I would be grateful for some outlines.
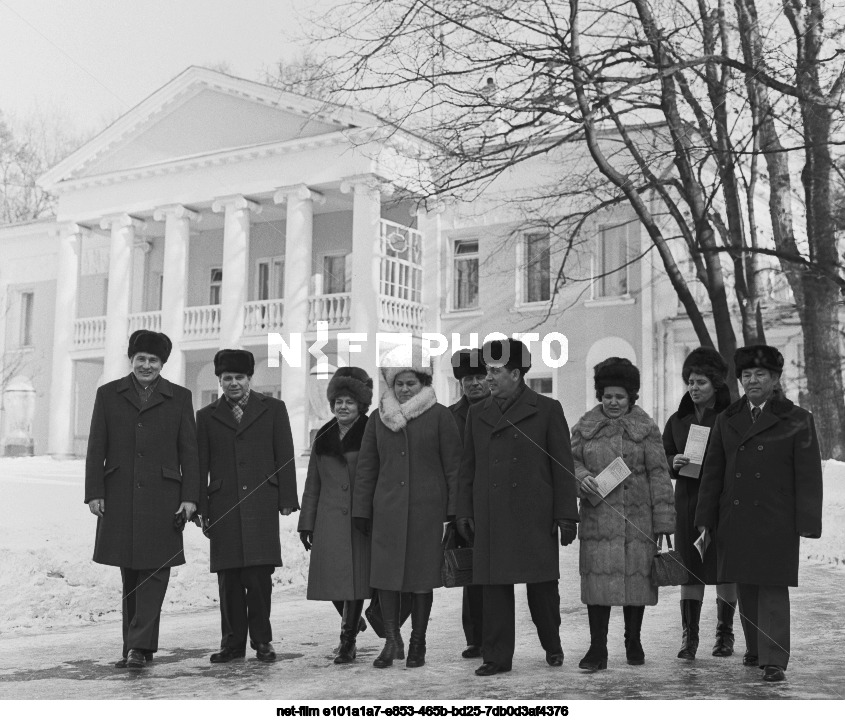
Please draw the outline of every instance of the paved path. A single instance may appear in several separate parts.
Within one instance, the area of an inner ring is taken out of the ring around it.
[[[460,592],[442,589],[435,594],[426,667],[406,670],[403,663],[383,671],[370,665],[382,644],[370,629],[359,637],[359,661],[349,666],[334,666],[331,661],[339,630],[339,618],[330,604],[304,601],[302,588],[274,593],[272,619],[279,661],[266,665],[253,658],[224,665],[209,665],[208,656],[216,648],[219,623],[217,610],[165,615],[161,622],[161,651],[151,666],[137,673],[112,668],[120,649],[120,624],[110,621],[38,635],[4,635],[0,640],[0,699],[255,699],[259,700],[354,699],[563,699],[841,699],[845,693],[845,636],[843,606],[845,574],[820,565],[804,564],[799,589],[793,591],[793,655],[786,684],[764,684],[759,671],[741,666],[744,644],[738,627],[738,655],[724,660],[709,656],[715,619],[714,589],[708,589],[702,620],[703,645],[695,663],[675,659],[680,637],[677,588],[661,593],[660,605],[646,610],[643,634],[647,659],[643,667],[625,665],[621,609],[614,609],[611,619],[609,669],[592,675],[578,670],[577,663],[589,644],[585,607],[580,603],[577,579],[577,553],[571,548],[562,551],[561,580],[562,639],[566,657],[562,668],[548,668],[531,624],[522,588],[517,589],[517,647],[513,672],[484,680],[472,674],[479,662],[459,657],[464,645],[460,624]]]

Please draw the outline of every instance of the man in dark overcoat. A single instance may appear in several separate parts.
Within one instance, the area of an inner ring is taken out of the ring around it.
[[[211,543],[210,570],[218,574],[222,637],[220,651],[211,655],[211,663],[223,663],[245,656],[247,634],[259,660],[270,662],[275,660],[270,619],[273,570],[282,564],[279,533],[279,514],[288,515],[298,508],[293,442],[289,419],[284,402],[251,390],[250,382],[254,372],[254,357],[249,351],[225,349],[215,354],[214,365],[222,391],[221,397],[197,412],[201,499],[200,512]]]
[[[747,646],[743,664],[763,668],[765,681],[783,681],[790,654],[790,612],[788,586],[797,586],[800,537],[819,538],[821,534],[822,495],[823,487],[820,453],[812,415],[794,404],[775,390],[785,362],[777,349],[763,344],[738,349],[734,357],[736,372],[746,394],[722,412],[716,419],[704,464],[695,521],[700,531],[706,529],[714,535],[717,548],[717,575],[720,583],[737,582],[741,619]]]
[[[123,656],[117,667],[142,668],[158,649],[159,622],[171,568],[185,563],[182,538],[183,523],[195,514],[199,493],[199,481],[196,430],[190,391],[161,377],[161,369],[171,353],[171,342],[165,334],[139,329],[129,338],[128,355],[133,370],[128,376],[105,384],[97,390],[86,456],[85,501],[98,517],[93,561],[120,567],[122,579]]]
[[[482,401],[489,397],[490,393],[486,378],[487,370],[480,349],[462,349],[453,354],[451,361],[454,376],[461,384],[462,395],[459,401],[449,407],[454,417],[463,443],[468,412],[471,405]],[[462,623],[467,645],[461,655],[465,658],[476,658],[481,656],[483,617],[483,588],[477,584],[464,585],[462,605]]]
[[[561,666],[564,658],[560,640],[558,529],[561,545],[569,545],[576,538],[578,517],[577,494],[568,426],[560,402],[535,393],[523,380],[532,365],[529,351],[519,340],[510,339],[485,343],[483,351],[491,397],[470,407],[465,430],[463,456],[460,470],[457,514],[458,531],[473,544],[473,583],[483,585],[483,664],[474,672],[483,677],[511,670],[515,643],[514,584],[525,583],[530,611],[549,665]]]

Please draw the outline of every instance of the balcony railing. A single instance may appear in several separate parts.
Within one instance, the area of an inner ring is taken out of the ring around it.
[[[379,315],[380,327],[391,332],[413,332],[422,330],[424,321],[424,306],[420,303],[381,295],[379,299],[380,311]]]
[[[347,328],[351,325],[351,293],[339,293],[337,294],[329,294],[309,297],[308,330],[315,330],[318,321],[327,321],[329,330]]]
[[[161,311],[146,312],[131,314],[129,317],[129,333],[130,335],[137,330],[143,329],[157,332],[161,332]]]
[[[106,324],[106,316],[79,318],[74,321],[73,345],[75,349],[80,350],[98,348],[102,348],[105,342]]]
[[[220,305],[186,307],[184,311],[184,319],[183,336],[185,340],[200,340],[217,338],[220,333]]]
[[[244,335],[259,335],[269,332],[279,331],[282,327],[284,303],[283,299],[269,299],[271,300],[253,301],[246,303],[245,307],[244,330]]]

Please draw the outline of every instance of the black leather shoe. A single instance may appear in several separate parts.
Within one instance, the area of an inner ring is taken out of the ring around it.
[[[226,663],[238,658],[242,658],[245,657],[245,649],[237,649],[225,647],[210,656],[210,663]]]
[[[482,656],[481,646],[469,645],[461,654],[463,658],[478,658]]]
[[[758,656],[746,652],[743,657],[743,666],[756,667],[760,664],[759,663]]]
[[[143,651],[136,649],[130,649],[126,661],[126,667],[130,669],[140,669],[146,667],[146,659]]]
[[[122,669],[127,667],[127,658],[125,657],[120,660],[114,664],[115,668]],[[143,652],[145,661],[148,663],[152,662],[153,658],[153,652],[147,652]]]
[[[475,675],[482,676],[490,676],[505,672],[511,671],[511,666],[506,666],[491,662],[485,662],[479,668],[475,670]]]
[[[560,652],[546,652],[546,661],[548,665],[554,667],[561,667],[564,659],[564,654],[561,650]]]
[[[784,669],[778,666],[770,665],[764,667],[763,680],[769,682],[779,682],[785,680],[785,674]]]
[[[261,643],[256,645],[256,655],[259,660],[265,662],[272,662],[276,660],[276,654],[271,642]]]

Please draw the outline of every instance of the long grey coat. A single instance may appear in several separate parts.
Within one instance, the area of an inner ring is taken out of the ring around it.
[[[391,406],[398,406],[391,389],[387,391],[378,410],[372,414],[367,424],[358,460],[352,516],[372,519],[371,571],[370,584],[375,589],[399,591],[426,592],[442,585],[441,576],[443,523],[455,512],[457,480],[461,451],[460,435],[452,415],[446,407],[435,402],[432,389],[427,387],[405,404],[414,404],[429,399],[430,403],[397,432],[390,429],[380,417],[385,413],[395,417],[395,408],[385,408],[385,397],[389,396]]]
[[[469,406],[460,474],[458,517],[474,518],[475,538],[473,549],[473,584],[508,584],[541,582],[559,578],[559,546],[556,519],[578,520],[577,495],[567,423],[559,401],[545,397],[526,387],[503,416],[494,397]]]
[[[572,443],[576,474],[580,480],[588,475],[596,476],[620,455],[632,473],[595,507],[587,499],[581,500],[581,523],[579,527],[580,553],[581,597],[583,603],[599,605],[656,605],[658,598],[657,587],[652,585],[650,578],[652,560],[657,548],[652,538],[654,534],[672,534],[675,528],[675,512],[672,487],[661,435],[657,425],[639,406],[634,405],[630,412],[616,419],[605,417],[600,403],[585,414],[573,428]]]
[[[174,528],[174,516],[181,502],[198,503],[200,496],[196,430],[190,391],[161,377],[148,403],[142,407],[130,375],[101,386],[97,391],[92,418],[86,458],[85,502],[98,498],[105,498],[104,517],[98,518],[93,561],[98,563],[134,569],[154,569],[184,564],[182,532]]]
[[[370,539],[354,528],[352,521],[352,504],[357,464],[361,443],[368,419],[366,415],[361,415],[341,440],[339,436],[337,419],[333,419],[318,431],[311,453],[307,477],[303,494],[298,530],[313,532],[307,591],[307,599],[340,601],[370,598]]]
[[[821,537],[823,483],[820,453],[812,415],[785,398],[773,398],[766,404],[760,417],[753,425],[747,397],[743,396],[717,417],[704,463],[695,524],[713,529],[717,551],[717,576],[719,581],[763,585],[798,586],[800,532],[811,538]]]
[[[211,543],[210,561],[211,571],[260,565],[282,566],[279,533],[279,511],[284,508],[298,509],[294,453],[291,430],[285,403],[252,390],[241,421],[237,424],[226,400],[222,397],[200,410],[197,415],[201,489],[201,512],[211,523],[209,532]]]

